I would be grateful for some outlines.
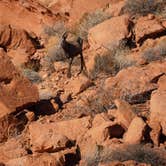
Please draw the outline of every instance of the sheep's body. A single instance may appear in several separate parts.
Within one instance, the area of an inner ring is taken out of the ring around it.
[[[79,55],[80,55],[81,61],[81,68],[79,73],[77,74],[80,74],[83,70],[84,66],[85,68],[85,64],[84,62],[82,50],[83,45],[83,41],[79,36],[75,42],[70,42],[66,40],[67,36],[67,33],[64,33],[62,37],[61,47],[62,47],[65,53],[66,57],[70,60],[69,63],[68,71],[67,76],[70,77],[71,77],[71,67],[74,57],[78,56]]]

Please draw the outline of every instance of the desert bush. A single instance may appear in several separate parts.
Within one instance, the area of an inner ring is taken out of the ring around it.
[[[95,11],[90,13],[85,13],[79,21],[79,22],[76,26],[75,30],[74,30],[76,34],[80,36],[85,40],[87,40],[88,33],[89,29],[98,24],[110,18],[111,18],[111,14],[110,16],[109,14],[104,12],[102,9],[99,9]]]
[[[63,33],[67,30],[65,26],[65,22],[61,21],[57,21],[52,27],[48,26],[45,25],[44,29],[44,33],[48,35],[49,36],[56,36],[61,37]]]
[[[148,63],[152,61],[159,60],[161,60],[165,58],[166,56],[166,39],[165,39],[161,41],[154,47],[145,49],[142,53],[142,56],[144,60]]]
[[[133,15],[143,15],[143,16],[148,14],[149,13],[157,14],[158,13],[162,13],[164,8],[166,4],[166,1],[164,0],[136,0],[135,1],[131,0],[127,0],[125,5],[123,9],[122,8],[122,13],[129,13]]]
[[[166,165],[166,159],[164,158],[165,152],[165,150],[161,149],[160,150],[156,150],[152,148],[142,145],[129,145],[122,149],[113,150],[106,148],[99,148],[100,152],[96,153],[95,157],[93,158],[88,158],[86,159],[87,163],[88,166],[94,165],[98,165],[100,163],[98,162],[107,163],[114,161],[118,161],[125,162],[123,161],[133,160],[137,162],[142,163],[150,164],[153,166],[162,166]]]
[[[127,53],[128,55],[130,52],[129,48],[128,48],[124,46],[120,46],[118,47],[114,47],[109,50],[102,55],[97,55],[95,58],[95,64],[93,69],[90,74],[92,78],[96,78],[98,74],[103,73],[112,75],[116,75],[119,71],[130,66],[134,65],[135,63],[135,62],[127,57]]]
[[[33,70],[29,69],[23,69],[22,72],[23,75],[28,78],[31,82],[36,83],[38,83],[42,81],[42,80],[38,73]]]
[[[29,59],[28,62],[25,63],[21,65],[21,68],[25,69],[29,69],[37,72],[40,70],[41,66],[40,65],[40,61],[38,60],[33,59]]]
[[[111,98],[110,93],[105,91],[104,90],[102,87],[99,87],[95,93],[96,94],[94,94],[90,96],[85,94],[85,95],[80,96],[80,98],[77,103],[76,103],[72,109],[72,111],[73,111],[79,114],[85,115],[89,115],[93,116],[99,113],[106,112],[113,106],[113,102]]]

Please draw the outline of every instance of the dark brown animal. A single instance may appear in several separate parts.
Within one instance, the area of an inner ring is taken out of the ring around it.
[[[77,41],[70,42],[66,40],[68,35],[66,31],[62,36],[61,46],[63,49],[67,58],[69,59],[69,65],[67,74],[67,78],[68,76],[70,79],[71,75],[71,67],[74,57],[78,57],[76,56],[80,55],[81,62],[81,66],[80,71],[78,74],[78,75],[82,72],[84,67],[86,68],[83,56],[83,38],[82,40],[79,36],[76,40]]]

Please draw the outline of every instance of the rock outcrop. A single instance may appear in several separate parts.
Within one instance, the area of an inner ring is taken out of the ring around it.
[[[9,134],[9,129],[13,124],[13,128],[17,120],[13,118],[15,117],[9,116],[9,115],[14,112],[19,111],[30,106],[39,100],[39,96],[38,92],[37,87],[32,84],[28,79],[22,76],[12,63],[10,59],[5,52],[1,49],[0,52],[0,69],[1,67],[0,76],[0,125],[0,142],[4,141],[8,136]]]
[[[166,63],[164,62],[155,62],[143,67],[136,67],[136,66],[121,70],[115,77],[108,78],[105,82],[105,86],[104,87],[106,91],[110,91],[109,92],[114,99],[119,98],[120,98],[124,99],[130,103],[139,103],[143,102],[149,98],[149,94],[154,90],[157,89],[158,86],[156,82],[159,77],[163,75],[166,71]]]
[[[25,30],[21,29],[17,29],[13,27],[9,26],[11,25],[7,25],[5,26],[0,26],[0,47],[1,47],[8,51],[11,50],[22,49],[27,53],[30,55],[32,55],[34,54],[36,50],[31,38],[30,37],[28,33]]]

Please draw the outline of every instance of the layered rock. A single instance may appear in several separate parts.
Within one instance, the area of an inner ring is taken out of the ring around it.
[[[51,12],[46,8],[39,4],[38,2],[30,0],[26,1],[8,1],[4,0],[0,2],[0,24],[3,25],[7,25],[9,24],[18,28],[24,29],[29,32],[33,32],[38,35],[43,31],[43,26],[46,25],[51,26],[57,19],[57,17],[51,14]]]
[[[13,125],[18,121],[13,117],[8,115],[16,111],[19,111],[29,106],[30,106],[39,100],[39,97],[37,87],[32,84],[27,78],[23,77],[20,73],[15,67],[10,60],[10,59],[5,52],[1,49],[0,52],[0,69],[1,67],[0,76],[0,122],[1,126],[0,131],[0,142],[7,138],[9,133],[9,127],[13,124]]]
[[[0,46],[6,50],[15,50],[19,48],[19,49],[23,49],[24,51],[30,55],[34,54],[36,50],[31,38],[30,37],[26,31],[22,29],[17,29],[13,27],[12,27],[9,25],[3,25],[5,26],[0,26]]]
[[[7,114],[12,112],[16,111],[16,109],[25,107],[25,105],[29,105],[38,101],[38,91],[36,87],[30,83],[30,81],[22,76],[19,72],[14,66],[10,60],[10,59],[6,54],[6,53],[1,50],[0,55],[0,66],[1,70],[0,75],[0,87],[1,91],[0,96],[0,102],[3,109],[1,109],[0,117],[2,117]]]

